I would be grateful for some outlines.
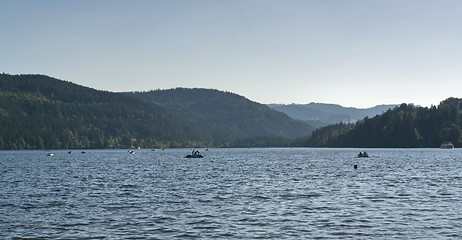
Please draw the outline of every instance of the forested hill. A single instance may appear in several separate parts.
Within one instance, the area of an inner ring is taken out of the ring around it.
[[[180,89],[142,93],[116,93],[100,91],[43,75],[18,75],[0,74],[0,149],[61,149],[84,148],[133,148],[190,147],[269,146],[287,146],[290,138],[309,135],[314,129],[302,122],[294,120],[284,114],[273,110],[264,105],[252,102],[238,95],[214,90],[196,89]]]
[[[314,128],[301,121],[295,120],[289,117],[285,114],[274,110],[265,105],[251,101],[239,95],[232,93],[209,89],[198,89],[177,88],[168,90],[159,90],[144,92],[126,93],[148,102],[153,102],[184,117],[189,119],[211,132],[213,139],[220,141],[259,137],[273,137],[292,138],[310,135]]]
[[[207,133],[200,133],[195,126],[157,105],[145,102],[123,94],[99,91],[42,75],[18,75],[0,74],[0,149],[89,148],[111,148],[181,146],[202,142],[207,138]]]
[[[456,147],[462,147],[462,99],[454,98],[448,98],[440,103],[437,107],[433,105],[431,108],[423,107],[417,107],[413,105],[403,104],[380,115],[370,118],[366,118],[354,124],[348,124],[340,123],[327,126],[314,131],[310,139],[301,144],[306,146],[327,147],[374,147],[393,148],[400,147],[404,148],[423,147],[439,147],[442,142],[447,141],[452,141]]]
[[[452,141],[456,147],[462,147],[462,99],[450,98],[443,101],[437,106],[426,108],[403,104],[380,115],[370,118],[365,118],[353,124],[341,123],[334,124],[315,130],[310,138],[306,137],[298,142],[292,142],[287,139],[306,136],[312,132],[313,128],[303,122],[293,119],[262,104],[256,103],[236,94],[208,89],[187,89],[183,88],[131,93],[115,93],[96,90],[42,75],[18,75],[0,74],[0,149],[105,148],[121,148],[138,147],[155,148],[159,147],[244,146],[300,146],[323,147],[437,147],[444,141]]]

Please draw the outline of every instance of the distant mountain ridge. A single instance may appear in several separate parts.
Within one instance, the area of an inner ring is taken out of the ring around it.
[[[266,105],[278,111],[282,112],[295,119],[305,121],[314,127],[320,127],[341,122],[348,123],[355,122],[366,117],[373,117],[376,115],[381,114],[399,105],[380,105],[370,108],[363,109],[350,107],[345,107],[335,104],[316,103],[312,102],[308,104],[268,104]]]

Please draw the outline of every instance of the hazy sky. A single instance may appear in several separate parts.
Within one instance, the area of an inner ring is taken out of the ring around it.
[[[307,103],[311,102],[334,103],[350,107],[369,107],[379,104],[412,103],[424,106],[436,105],[448,97],[462,97],[462,1],[456,0],[207,0],[0,0],[0,72],[13,74],[40,73],[97,89],[113,91],[133,91],[182,87],[211,88],[235,93],[261,103]]]

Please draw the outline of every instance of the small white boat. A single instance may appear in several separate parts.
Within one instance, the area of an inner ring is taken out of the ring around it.
[[[440,149],[453,149],[454,147],[455,146],[451,143],[453,142],[443,142],[440,147]]]
[[[54,156],[54,154],[50,152],[51,153],[47,153],[47,156]]]

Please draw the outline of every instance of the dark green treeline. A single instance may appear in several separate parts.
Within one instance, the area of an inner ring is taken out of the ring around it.
[[[310,138],[304,142],[304,146],[323,147],[361,147],[398,148],[426,148],[439,147],[443,141],[452,141],[456,147],[462,147],[462,99],[454,98],[448,98],[440,103],[437,107],[433,106],[429,108],[425,107],[417,107],[411,104],[403,104],[380,115],[370,118],[366,118],[354,124],[347,124],[341,123],[328,126],[315,130]]]
[[[16,75],[0,74],[0,149],[57,149],[80,148],[119,148],[142,147],[174,147],[205,142],[206,136],[200,134],[183,120],[160,107],[119,93],[114,93],[96,90],[41,75]]]

